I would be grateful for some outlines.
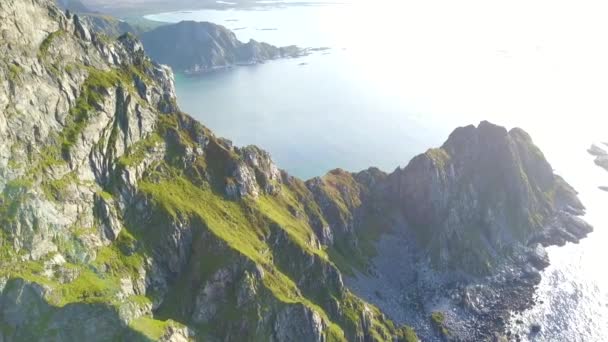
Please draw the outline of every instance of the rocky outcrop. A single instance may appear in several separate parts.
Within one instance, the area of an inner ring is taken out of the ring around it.
[[[577,241],[587,235],[592,229],[575,217],[584,214],[584,208],[578,199],[574,190],[558,176],[554,175],[551,167],[529,136],[521,129],[508,130],[483,121],[478,127],[470,126],[456,130],[441,148],[431,150],[413,159],[408,166],[391,175],[387,187],[401,207],[406,220],[414,229],[428,249],[430,258],[439,268],[467,269],[473,272],[488,272],[505,259],[514,246],[540,242],[546,245]]]
[[[160,27],[142,34],[141,38],[146,48],[146,52],[155,60],[163,64],[170,65],[175,71],[190,74],[204,73],[215,70],[228,68],[237,65],[245,65],[261,63],[268,60],[289,57],[298,57],[306,52],[294,46],[284,47],[276,47],[269,44],[252,40],[246,43],[239,42],[234,33],[222,26],[206,22],[186,21]]]
[[[279,313],[276,323],[273,338],[274,341],[302,341],[321,342],[325,340],[321,332],[327,328],[323,326],[324,323],[322,319],[318,314],[303,306],[292,306],[294,307],[289,307]]]

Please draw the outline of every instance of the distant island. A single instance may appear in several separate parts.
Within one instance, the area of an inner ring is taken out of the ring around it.
[[[246,43],[239,41],[234,33],[223,26],[207,22],[183,21],[179,23],[163,26],[142,34],[141,39],[147,52],[154,60],[172,67],[175,71],[188,74],[198,74],[232,67],[236,65],[248,65],[261,63],[265,61],[280,58],[289,58],[302,56],[307,54],[307,50],[294,46],[278,47],[265,43],[252,40]]]
[[[131,23],[109,15],[94,13],[81,2],[77,0],[58,0],[59,7],[78,14],[78,20],[100,37],[105,37],[109,39],[116,38],[126,33],[133,34],[139,37],[144,45],[146,51],[154,60],[172,67],[174,71],[187,74],[200,74],[233,67],[239,65],[252,65],[279,58],[294,58],[307,55],[312,52],[324,51],[329,48],[313,48],[303,49],[296,46],[277,47],[267,43],[251,40],[246,43],[239,41],[234,32],[223,26],[208,22],[183,21],[176,24],[169,24],[141,19],[142,22]],[[234,31],[246,29],[246,27],[234,28]],[[257,30],[276,30],[276,28],[265,28]],[[225,21],[238,21],[236,18]]]

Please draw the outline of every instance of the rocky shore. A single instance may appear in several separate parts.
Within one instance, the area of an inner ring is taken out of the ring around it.
[[[541,245],[535,244],[518,252],[520,256],[500,266],[492,276],[473,276],[456,272],[437,272],[425,258],[424,252],[417,245],[412,243],[412,236],[400,229],[401,233],[394,232],[381,237],[376,248],[380,253],[374,258],[370,267],[365,273],[359,272],[354,276],[345,278],[345,283],[354,293],[377,306],[398,324],[409,324],[415,329],[419,337],[424,341],[519,341],[523,337],[509,331],[508,324],[515,316],[536,304],[535,293],[541,278],[541,271],[549,265],[547,253]],[[433,328],[433,314],[441,313],[445,330]],[[589,232],[590,226],[580,227],[582,238],[582,231]],[[532,331],[540,327],[535,324],[528,327]]]

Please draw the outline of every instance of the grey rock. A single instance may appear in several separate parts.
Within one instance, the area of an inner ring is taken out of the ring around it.
[[[90,41],[91,39],[91,35],[88,28],[84,25],[83,24],[79,16],[74,14],[73,18],[77,35],[82,39],[86,41]]]
[[[309,309],[302,305],[292,305],[284,308],[278,315],[274,328],[273,341],[301,341],[322,342],[326,340],[323,332],[325,329],[323,321],[319,314]]]

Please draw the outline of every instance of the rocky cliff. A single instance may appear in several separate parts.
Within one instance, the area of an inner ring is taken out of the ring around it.
[[[509,132],[504,128],[483,121],[478,127],[470,126],[456,129],[441,148],[430,150],[426,153],[413,159],[408,166],[391,175],[388,188],[393,191],[393,199],[399,203],[404,216],[428,249],[433,262],[441,268],[465,269],[475,273],[488,273],[513,252],[519,255],[518,245],[528,246],[534,243],[563,245],[567,241],[576,242],[590,232],[590,228],[576,217],[584,213],[584,208],[578,199],[575,192],[561,177],[554,175],[553,170],[527,133],[517,128]]]
[[[444,146],[413,159],[408,166],[389,175],[374,168],[354,174],[338,169],[306,183],[279,170],[265,151],[253,146],[241,148],[215,135],[176,106],[172,71],[146,57],[141,43],[130,34],[112,40],[92,32],[80,17],[63,13],[49,0],[5,0],[0,3],[0,230],[0,341],[158,340],[163,341],[414,341],[418,337],[408,325],[410,318],[393,310],[386,273],[411,281],[396,293],[415,297],[421,286],[441,293],[444,287],[418,277],[418,265],[426,262],[435,275],[465,274],[464,284],[498,275],[504,267],[525,270],[510,277],[510,281],[547,265],[541,245],[560,244],[582,238],[591,228],[576,217],[584,211],[574,192],[552,169],[526,133],[485,123],[456,130]],[[406,306],[426,319],[411,318],[426,339],[432,340],[450,326],[450,318],[429,312],[435,307]],[[396,233],[403,237],[403,244],[386,248],[382,240]],[[467,315],[483,312],[466,292]],[[356,280],[371,280],[370,286],[360,287]],[[377,303],[390,317],[369,302]],[[387,256],[397,257],[382,265]]]
[[[276,58],[295,57],[302,55],[304,51],[294,46],[284,47],[276,47],[269,44],[252,40],[246,43],[239,42],[234,33],[222,26],[206,22],[183,21],[179,23],[160,27],[142,34],[141,38],[148,54],[155,60],[161,63],[169,65],[176,71],[193,74],[228,68],[235,65],[246,65],[259,63]]]
[[[306,190],[303,184],[279,171],[265,152],[253,147],[238,149],[177,109],[171,70],[146,58],[141,44],[130,34],[111,41],[90,31],[79,16],[64,15],[50,0],[9,0],[0,2],[0,76],[0,191],[0,341],[157,340],[242,340],[311,341],[416,339],[409,327],[396,328],[378,309],[354,296],[346,287],[326,248],[312,230],[305,206],[296,200],[297,192]]]

